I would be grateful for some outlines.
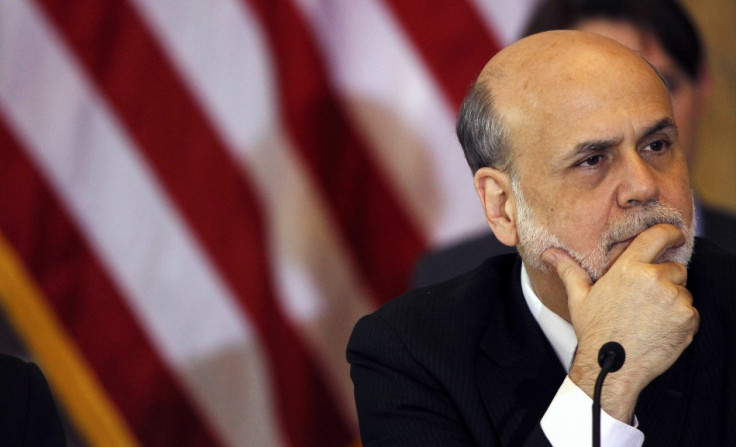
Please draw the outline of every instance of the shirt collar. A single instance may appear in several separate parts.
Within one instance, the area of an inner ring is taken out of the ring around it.
[[[572,325],[544,305],[534,291],[527,270],[522,262],[521,277],[521,282],[522,292],[528,306],[532,314],[550,343],[566,372],[568,372],[572,362],[577,343],[577,339]]]

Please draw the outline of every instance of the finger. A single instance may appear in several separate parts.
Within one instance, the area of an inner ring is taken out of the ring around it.
[[[678,228],[669,224],[657,224],[643,231],[633,240],[628,248],[622,253],[621,257],[628,260],[648,263],[652,263],[656,259],[668,248],[679,247],[685,243],[685,237],[682,231]]]
[[[699,331],[700,321],[700,316],[699,312],[697,308],[693,307],[693,313],[694,311],[693,320],[693,325],[694,331],[693,329],[693,334],[695,334]]]
[[[665,263],[651,265],[655,268],[660,270],[663,277],[671,283],[685,287],[687,284],[687,268],[682,264],[675,262],[669,262]]]
[[[666,263],[652,264],[641,263],[637,268],[640,270],[653,280],[658,281],[662,281],[685,288],[687,284],[687,268],[682,264],[675,262],[664,262]]]
[[[681,298],[682,304],[685,308],[685,312],[689,315],[690,329],[693,335],[697,333],[699,328],[700,320],[700,315],[698,310],[693,306],[693,302],[692,293],[683,286],[677,286],[681,289],[679,295]]]
[[[576,260],[563,250],[556,248],[550,248],[543,253],[542,258],[545,262],[554,268],[565,287],[569,299],[585,296],[592,285],[592,281],[588,273],[580,266]]]

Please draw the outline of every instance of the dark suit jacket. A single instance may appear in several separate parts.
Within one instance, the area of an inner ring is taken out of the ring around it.
[[[66,445],[62,425],[47,383],[39,368],[34,363],[27,363],[14,357],[0,354],[0,445],[12,447],[19,446],[34,446],[54,447]]]
[[[507,253],[515,253],[515,248],[506,246],[499,242],[490,230],[484,233],[445,247],[427,253],[419,260],[415,268],[411,288],[424,286],[447,280],[466,272],[476,267],[489,257]],[[702,232],[704,236],[726,251],[736,255],[736,218],[732,215],[714,208],[704,206],[699,208],[702,221]]]
[[[357,323],[348,346],[348,351],[362,438],[366,446],[432,446],[465,445],[497,446],[548,445],[539,422],[566,374],[552,348],[526,306],[520,287],[520,259],[515,255],[504,255],[487,260],[479,268],[451,281],[413,291],[391,302]],[[651,383],[640,396],[636,411],[647,446],[736,446],[736,259],[699,239],[688,275],[688,284],[701,317],[700,328],[692,343],[670,369]]]

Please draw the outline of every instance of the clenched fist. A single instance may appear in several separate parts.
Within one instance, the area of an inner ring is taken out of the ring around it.
[[[687,271],[684,265],[672,262],[656,262],[667,249],[680,246],[685,242],[682,232],[672,225],[660,224],[643,231],[628,246],[605,274],[595,283],[573,258],[560,249],[549,249],[543,258],[555,268],[566,289],[571,322],[578,338],[578,349],[568,376],[591,397],[599,368],[597,361],[598,350],[607,341],[618,341],[626,350],[626,362],[621,370],[609,376],[601,400],[601,407],[612,416],[630,424],[639,394],[651,381],[669,368],[691,342],[699,324],[699,314],[692,304],[692,296],[686,288]]]

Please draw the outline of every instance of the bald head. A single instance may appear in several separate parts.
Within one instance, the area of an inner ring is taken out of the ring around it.
[[[484,68],[462,107],[458,122],[458,135],[473,173],[482,166],[492,166],[502,170],[510,170],[514,163],[510,148],[525,144],[525,136],[543,131],[545,126],[530,128],[530,123],[548,123],[552,120],[564,118],[565,110],[589,107],[597,101],[625,93],[621,85],[635,86],[628,94],[636,94],[639,90],[657,89],[668,96],[666,87],[652,67],[638,55],[617,42],[595,34],[577,31],[557,30],[529,36],[507,47],[495,55]]]
[[[567,101],[595,90],[615,95],[622,82],[627,83],[630,79],[646,76],[656,80],[657,74],[645,60],[621,44],[596,34],[577,31],[559,30],[533,35],[519,41],[503,50],[490,60],[481,73],[478,81],[491,91],[501,107],[514,107],[518,104],[525,107],[538,108],[548,108],[560,101]]]
[[[497,53],[486,65],[479,76],[479,82],[502,82],[504,88],[537,87],[546,87],[549,83],[559,79],[579,79],[581,74],[592,75],[595,80],[601,73],[599,69],[609,73],[614,67],[618,69],[627,68],[622,74],[632,73],[635,69],[652,70],[644,60],[631,50],[615,41],[597,34],[570,30],[556,30],[533,35],[520,40]]]

